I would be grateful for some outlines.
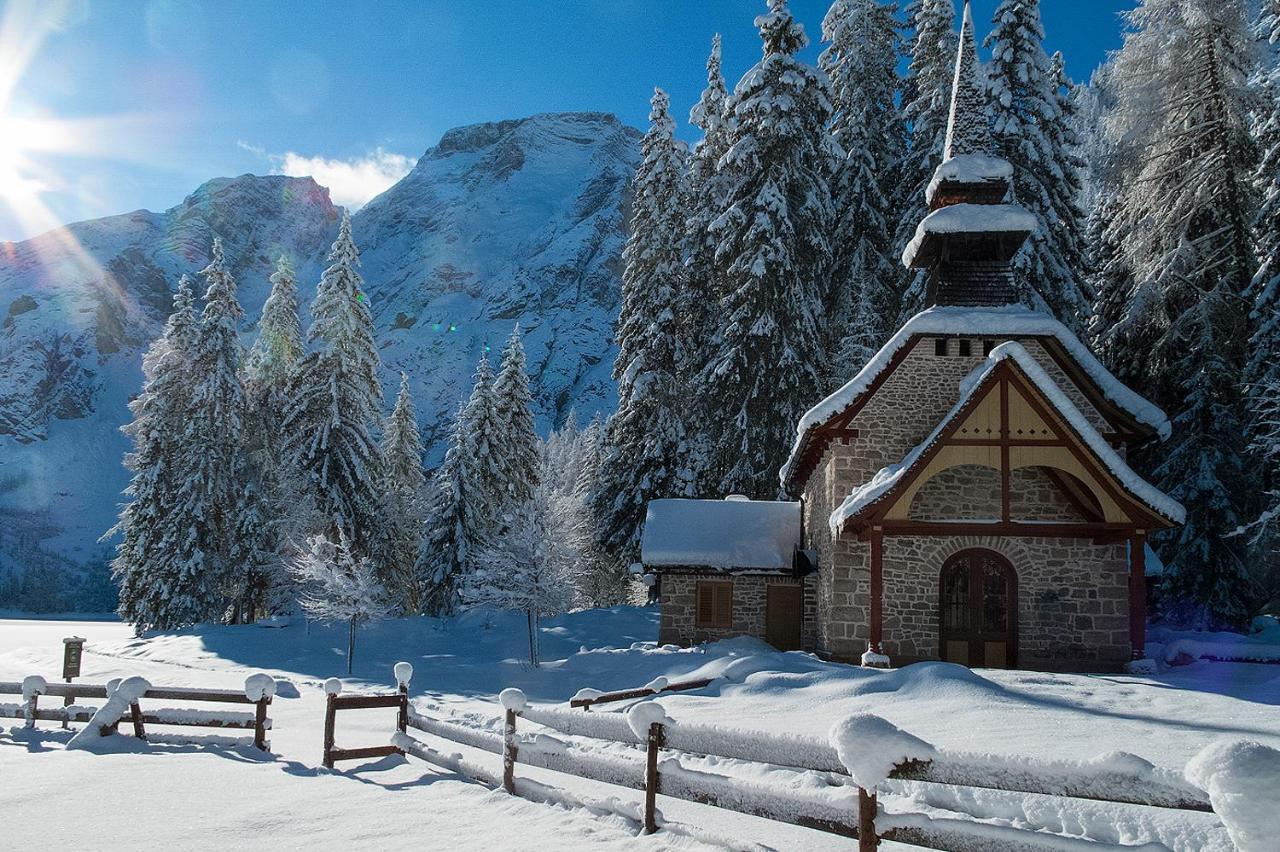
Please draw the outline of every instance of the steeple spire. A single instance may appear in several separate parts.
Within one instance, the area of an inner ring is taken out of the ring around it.
[[[973,154],[991,155],[994,147],[983,89],[980,83],[981,66],[979,62],[970,2],[965,0],[962,29],[953,82],[949,119],[944,154],[944,161],[960,155]]]

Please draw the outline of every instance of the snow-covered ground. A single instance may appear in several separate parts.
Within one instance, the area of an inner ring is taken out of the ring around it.
[[[637,840],[637,823],[631,818],[512,799],[412,759],[393,758],[320,769],[324,679],[344,671],[345,634],[342,629],[300,625],[223,627],[137,639],[120,623],[0,620],[0,681],[59,674],[62,636],[77,634],[87,639],[83,681],[140,675],[154,684],[238,688],[251,672],[265,671],[285,681],[273,705],[272,758],[263,758],[248,748],[214,750],[183,746],[141,746],[127,736],[115,737],[102,754],[62,750],[68,735],[43,722],[37,735],[0,727],[0,813],[4,813],[3,845],[18,849],[91,836],[95,848],[237,848],[281,836],[314,849],[375,843],[393,849],[430,845],[452,849],[703,848],[854,849],[851,841],[664,798],[659,805],[672,830]],[[1049,675],[926,664],[885,672],[828,664],[802,653],[779,653],[753,640],[735,640],[689,650],[656,647],[656,610],[623,608],[563,615],[544,624],[542,669],[527,666],[521,618],[476,614],[446,622],[423,618],[384,622],[361,631],[355,673],[345,691],[392,688],[395,661],[412,661],[416,703],[487,717],[498,717],[497,692],[519,686],[533,703],[563,703],[583,686],[607,690],[706,676],[723,678],[706,689],[660,699],[673,720],[803,735],[825,743],[832,724],[852,713],[874,713],[939,747],[1047,759],[1083,759],[1123,750],[1179,772],[1190,757],[1216,741],[1246,738],[1280,748],[1280,667],[1254,664],[1194,663],[1150,677]],[[1173,850],[1231,849],[1226,833],[1212,816],[891,782],[883,799],[890,810],[924,810],[935,815],[976,814],[985,820],[1118,844],[1154,840]],[[383,745],[394,725],[394,711],[347,711],[337,717],[339,746]],[[642,794],[522,767],[520,772],[584,797],[639,803]],[[795,773],[761,772],[721,760],[716,771],[804,786]],[[497,768],[498,758],[475,751],[467,756]]]

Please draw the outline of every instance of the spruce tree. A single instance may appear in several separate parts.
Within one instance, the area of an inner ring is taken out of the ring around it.
[[[895,253],[900,254],[912,238],[919,222],[927,215],[926,190],[935,170],[942,160],[946,137],[958,39],[955,26],[956,12],[953,0],[910,0],[906,8],[908,20],[913,30],[910,61],[903,87],[902,102],[905,121],[910,130],[909,152],[896,173],[899,192],[893,199],[900,216],[896,224]],[[925,275],[907,270],[904,277],[899,312],[899,325],[924,307]]]
[[[1250,450],[1259,463],[1256,472],[1261,500],[1252,508],[1250,574],[1257,588],[1250,615],[1280,598],[1280,0],[1270,0],[1262,6],[1258,34],[1265,44],[1263,67],[1258,76],[1259,101],[1253,124],[1254,139],[1261,154],[1254,181],[1262,201],[1254,225],[1259,262],[1249,294],[1254,330],[1250,343],[1246,372]]]
[[[1080,204],[1082,162],[1068,112],[1070,107],[1065,92],[1068,87],[1059,57],[1051,60],[1043,48],[1044,31],[1038,0],[1001,0],[993,19],[994,28],[984,43],[992,55],[988,70],[995,139],[999,155],[1014,165],[1014,192],[1017,202],[1039,217],[1041,226],[1015,261],[1015,273],[1026,302],[1033,307],[1042,304],[1056,317],[1078,332],[1083,329],[1089,311],[1080,279],[1082,263],[1081,233],[1084,217]]]
[[[680,206],[682,156],[668,111],[668,96],[658,88],[652,98],[651,125],[642,145],[642,161],[635,176],[631,233],[623,252],[622,306],[617,329],[619,353],[612,373],[618,385],[619,407],[609,423],[609,448],[602,467],[601,482],[595,496],[596,530],[602,549],[630,561],[638,551],[639,537],[649,499],[686,495],[691,479],[684,453],[686,403],[676,374],[682,361],[677,299],[683,267],[680,250],[683,221]]]
[[[531,395],[520,329],[517,323],[503,351],[500,368],[494,383],[494,402],[502,429],[499,447],[502,478],[505,489],[505,511],[530,500],[538,478],[540,443],[535,429]]]
[[[729,98],[721,66],[721,37],[715,34],[707,64],[707,84],[698,101],[690,111],[689,122],[703,133],[691,152],[684,178],[683,203],[687,211],[685,226],[686,262],[678,319],[681,323],[684,363],[680,365],[682,377],[690,378],[703,367],[708,356],[707,344],[716,332],[715,310],[720,294],[715,290],[714,265],[716,241],[710,229],[711,224],[721,213],[729,187],[728,176],[718,168],[730,144]]]
[[[340,532],[360,556],[379,557],[382,503],[379,491],[382,462],[374,431],[378,424],[382,398],[372,317],[359,272],[359,256],[352,237],[349,217],[345,215],[312,304],[312,322],[307,334],[310,351],[298,362],[289,382],[289,397],[282,426],[285,443],[283,453],[298,480],[299,498],[308,501],[314,514],[311,530],[337,541]]]
[[[249,578],[232,561],[232,552],[241,546],[235,540],[236,533],[246,528],[240,521],[246,472],[243,456],[245,401],[239,370],[243,352],[238,336],[238,323],[244,313],[236,298],[236,284],[225,262],[221,240],[215,238],[210,262],[202,272],[207,284],[201,323],[192,360],[191,439],[182,449],[190,458],[189,471],[195,486],[196,502],[191,520],[194,563],[191,569],[201,575],[200,586],[205,620],[219,618],[227,602],[241,599]]]
[[[247,408],[245,422],[246,485],[241,494],[240,530],[234,537],[237,549],[232,558],[248,577],[237,611],[247,620],[292,606],[291,582],[284,561],[285,543],[290,536],[288,503],[285,492],[290,473],[281,461],[281,425],[287,400],[289,378],[303,352],[296,279],[290,261],[282,254],[270,279],[272,288],[262,310],[257,337],[244,362],[243,375]]]
[[[823,22],[823,35],[830,44],[818,61],[831,83],[834,112],[830,132],[844,153],[832,181],[836,219],[833,233],[832,292],[828,300],[835,318],[828,350],[836,352],[829,383],[838,387],[861,368],[889,337],[889,323],[898,311],[896,284],[901,270],[893,251],[896,222],[894,169],[906,154],[905,128],[895,100],[899,84],[896,67],[901,48],[895,5],[868,0],[835,0]]]
[[[473,390],[462,414],[462,433],[466,480],[464,492],[468,549],[474,552],[501,531],[507,506],[507,495],[502,442],[505,430],[499,415],[494,390],[494,377],[486,354],[481,356],[475,372]]]
[[[1240,382],[1250,330],[1244,296],[1256,267],[1252,244],[1254,151],[1248,132],[1253,47],[1246,23],[1243,0],[1148,0],[1126,16],[1131,29],[1115,59],[1116,102],[1110,131],[1131,148],[1135,171],[1126,178],[1117,221],[1127,261],[1139,283],[1133,295],[1130,326],[1145,351],[1149,386],[1167,409],[1176,411],[1174,436],[1156,473],[1159,486],[1185,503],[1188,513],[1185,525],[1160,545],[1171,591],[1185,602],[1206,608],[1216,622],[1241,626],[1245,615],[1242,540],[1231,535],[1241,517],[1242,500],[1249,492],[1239,438],[1243,423]]]
[[[197,577],[186,570],[191,558],[187,523],[192,492],[190,477],[177,464],[189,458],[180,450],[190,437],[191,361],[194,354],[198,327],[190,279],[183,275],[174,297],[174,307],[163,334],[152,343],[143,358],[144,383],[141,392],[129,405],[134,419],[122,429],[134,444],[124,463],[133,475],[125,493],[129,500],[122,508],[117,525],[106,535],[121,534],[111,572],[119,590],[118,614],[140,631],[153,627],[165,629],[199,620],[203,613]]]
[[[421,587],[419,596],[423,613],[435,616],[448,616],[456,612],[459,604],[458,588],[463,580],[470,555],[467,487],[469,482],[466,448],[467,443],[465,409],[459,407],[443,462],[434,475],[430,490],[425,532],[415,572]]]
[[[384,525],[387,544],[385,563],[381,571],[382,583],[405,612],[415,613],[422,610],[422,584],[415,573],[422,537],[426,479],[422,464],[423,447],[415,418],[407,374],[402,372],[400,389],[382,441],[383,475],[382,490],[386,507]]]
[[[788,449],[798,417],[822,395],[823,349],[833,218],[830,181],[839,153],[827,130],[832,105],[825,77],[795,56],[809,43],[802,27],[793,19],[784,0],[770,0],[768,13],[755,19],[763,41],[763,59],[745,74],[735,89],[733,143],[722,164],[734,183],[723,213],[712,226],[717,241],[716,272],[724,298],[721,304],[722,326],[713,344],[713,357],[699,378],[697,393],[707,412],[711,440],[708,482],[716,483],[719,494],[737,492],[770,499],[778,493],[777,475]]]

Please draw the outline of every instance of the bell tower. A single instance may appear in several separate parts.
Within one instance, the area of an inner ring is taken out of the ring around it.
[[[928,271],[927,306],[996,306],[1019,303],[1011,261],[1038,226],[1037,218],[1023,207],[1009,202],[1012,189],[1013,168],[1009,162],[997,156],[980,81],[980,70],[971,9],[967,0],[955,69],[943,162],[937,168],[926,192],[929,211],[903,255],[904,266]]]

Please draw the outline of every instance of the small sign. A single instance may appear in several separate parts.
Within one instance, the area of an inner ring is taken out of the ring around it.
[[[69,680],[81,675],[81,664],[85,639],[77,637],[63,638],[64,645],[63,678]]]

